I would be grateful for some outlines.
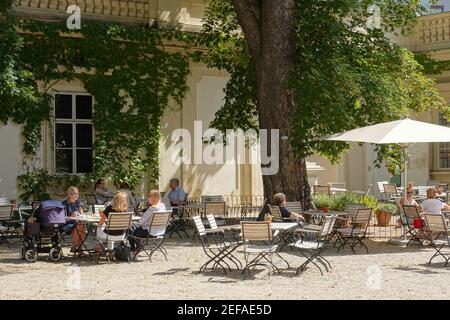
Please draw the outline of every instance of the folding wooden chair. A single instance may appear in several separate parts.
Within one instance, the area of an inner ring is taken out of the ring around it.
[[[239,240],[236,236],[236,232],[234,232],[227,226],[218,226],[214,215],[212,214],[207,214],[206,217],[210,228],[205,230],[208,232],[215,232],[219,235],[223,235],[223,236],[225,240],[227,238],[226,233],[231,234],[234,241],[238,241]]]
[[[437,233],[435,238],[430,237],[431,245],[435,250],[435,252],[428,262],[429,267],[433,259],[437,257],[441,257],[445,260],[444,267],[446,267],[450,260],[450,253],[447,249],[447,252],[444,252],[445,247],[450,248],[450,237],[448,231],[447,222],[443,214],[432,214],[426,213],[425,215],[426,225],[430,233]]]
[[[386,198],[386,201],[391,202],[393,202],[400,198],[401,196],[399,193],[395,184],[384,184],[383,186],[384,190],[384,194]]]
[[[369,196],[373,186],[371,183],[367,188],[366,191],[358,190],[352,190],[352,192],[353,194],[363,196],[361,195]]]
[[[209,202],[220,202],[224,201],[222,195],[205,195],[201,196],[201,201],[202,203]]]
[[[98,253],[97,262],[98,263],[101,257],[105,256],[110,263],[110,257],[113,252],[112,246],[114,242],[122,242],[126,240],[128,236],[128,232],[130,228],[132,219],[132,212],[124,212],[122,213],[109,213],[105,228],[103,232],[104,233],[100,233],[101,237],[97,237],[97,241],[103,249]],[[122,231],[121,235],[111,235],[108,233],[112,231]],[[99,233],[96,234],[99,236]]]
[[[351,227],[337,229],[338,238],[341,244],[338,248],[338,252],[347,245],[351,248],[352,252],[355,253],[354,247],[359,244],[360,246],[365,248],[367,253],[369,253],[367,246],[361,241],[365,238],[368,226],[369,226],[371,217],[372,209],[370,208],[357,209],[355,216],[352,220],[352,224]]]
[[[403,205],[403,216],[401,211],[401,220],[404,230],[404,238],[408,235],[411,236],[406,246],[407,248],[412,241],[417,241],[419,246],[423,246],[423,241],[429,238],[426,234],[423,224],[419,229],[414,226],[414,220],[421,220],[420,215],[418,210],[416,206],[407,205]]]
[[[95,194],[85,194],[86,201],[87,205],[94,205],[101,204],[98,201],[98,200]]]
[[[226,208],[226,202],[224,201],[207,201],[203,203],[203,213],[205,218],[208,215],[212,215],[215,217],[214,218],[218,218],[218,220],[216,219],[216,223],[221,226],[226,224],[227,213]]]
[[[212,263],[212,269],[219,267],[227,274],[227,270],[232,271],[229,263],[233,263],[236,267],[238,269],[242,267],[241,263],[233,254],[240,244],[239,242],[224,241],[223,237],[218,235],[220,231],[213,230],[208,232],[204,226],[200,216],[193,216],[193,220],[202,245],[202,247],[208,259],[200,268],[200,272],[205,271]]]
[[[303,212],[304,211],[302,203],[299,201],[295,201],[291,202],[286,202],[285,206],[286,208],[287,209],[292,212],[299,213],[299,214]]]
[[[134,261],[139,253],[144,252],[148,257],[151,262],[152,256],[156,251],[161,252],[164,256],[167,262],[167,251],[163,246],[165,238],[167,226],[172,212],[170,211],[155,211],[152,216],[152,220],[148,226],[148,234],[145,238],[129,235],[136,240],[137,247],[135,255],[132,257]]]
[[[22,221],[14,219],[13,212],[13,205],[1,205],[0,208],[0,244],[5,244],[9,246],[10,245],[8,240],[12,238],[14,235],[19,236],[20,234],[18,230],[20,228]]]
[[[278,241],[277,241],[280,252],[284,247],[284,246],[291,242],[296,240],[295,233],[290,231],[281,231],[276,233],[277,238],[278,236]],[[272,222],[291,222],[290,218],[286,218],[282,217],[280,210],[278,206],[269,206],[269,210],[272,217]]]
[[[321,255],[321,252],[329,241],[333,233],[333,227],[336,220],[336,215],[332,215],[326,217],[320,231],[317,234],[317,231],[310,231],[305,229],[301,232],[308,233],[312,232],[317,235],[316,239],[312,241],[304,241],[303,239],[299,240],[294,243],[290,244],[293,248],[296,248],[300,250],[300,252],[307,260],[298,267],[296,271],[296,275],[304,271],[311,262],[318,268],[322,275],[323,275],[322,269],[320,267],[316,262],[322,264],[327,272],[332,268],[330,262]]]
[[[169,198],[166,196],[161,196],[161,201],[165,206],[167,210],[170,210],[171,208],[171,206]]]
[[[336,247],[336,246],[341,240],[339,237],[337,230],[339,229],[346,228],[351,220],[356,214],[357,210],[365,208],[365,204],[353,203],[345,203],[344,208],[344,212],[349,215],[345,217],[336,217],[334,225],[332,235],[331,233],[330,239],[336,238],[334,242],[333,241],[333,246]]]
[[[328,185],[314,185],[313,187],[313,191],[314,195],[322,194],[330,196],[331,195],[330,186]]]
[[[435,189],[435,186],[419,186],[417,187],[418,191],[418,196],[425,198],[426,198],[427,190],[431,189]]]
[[[270,213],[272,217],[272,221],[275,222],[283,222],[290,221],[290,218],[286,218],[282,217],[280,210],[278,206],[274,206],[270,205],[269,206]]]
[[[181,238],[183,237],[182,234],[187,235],[185,236],[189,238],[189,236],[186,230],[187,223],[191,220],[190,219],[186,214],[188,211],[183,208],[183,206],[187,205],[188,195],[188,193],[185,193],[185,197],[184,201],[179,207],[173,206],[172,209],[172,218],[170,221],[168,229],[169,234],[170,238],[175,233]]]
[[[250,221],[242,221],[241,224],[242,237],[244,245],[244,255],[246,264],[242,272],[245,278],[246,270],[250,276],[250,268],[253,268],[259,265],[264,266],[269,269],[269,277],[270,275],[270,271],[276,270],[279,274],[280,272],[279,268],[273,263],[273,255],[276,255],[285,262],[288,268],[290,268],[289,263],[276,252],[278,245],[272,243],[273,239],[271,227],[271,222],[265,221],[252,222]],[[255,259],[249,260],[250,255],[255,255]]]
[[[390,182],[386,181],[381,181],[377,182],[378,191],[379,191],[381,198],[381,199],[379,200],[384,201],[386,200],[384,188],[384,184],[388,184]]]

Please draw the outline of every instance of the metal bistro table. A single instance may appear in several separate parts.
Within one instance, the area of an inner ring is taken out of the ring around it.
[[[181,239],[183,233],[189,238],[186,228],[190,220],[190,211],[195,211],[201,214],[204,205],[195,203],[190,204],[186,204],[177,206],[171,206],[172,213],[168,228],[166,232],[170,235],[170,239],[175,232]]]
[[[183,217],[184,216],[190,217],[190,211],[195,211],[198,213],[202,213],[204,206],[203,204],[195,203],[191,203],[187,204],[178,206],[174,206],[173,208],[177,208],[184,211]],[[187,212],[187,216],[186,214]]]
[[[286,231],[299,226],[298,225],[296,222],[273,222],[272,221],[271,226],[272,231]],[[237,225],[230,225],[226,227],[232,230],[240,232],[241,230],[241,225],[239,224],[235,224]]]
[[[80,253],[84,252],[88,252],[90,258],[91,258],[90,253],[92,250],[87,247],[86,242],[89,236],[89,234],[97,225],[101,220],[101,216],[87,213],[88,214],[84,214],[75,216],[70,216],[66,217],[66,221],[76,221],[83,224],[87,226],[87,230],[84,234],[80,234],[80,230],[76,227],[75,229],[81,241],[80,245],[74,250],[74,256]],[[133,215],[132,221],[137,221],[142,217]]]

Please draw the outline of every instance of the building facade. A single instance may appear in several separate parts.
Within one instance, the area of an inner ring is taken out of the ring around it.
[[[223,89],[229,77],[225,72],[209,68],[205,65],[192,62],[188,85],[190,89],[184,99],[182,108],[167,110],[162,121],[163,137],[160,146],[160,190],[167,190],[169,178],[176,177],[180,179],[186,191],[209,195],[215,194],[258,195],[263,193],[260,165],[256,163],[204,164],[175,164],[172,158],[178,147],[171,137],[174,130],[182,128],[189,130],[194,140],[197,132],[195,126],[200,120],[203,132],[207,130],[210,122],[221,105],[224,96]],[[69,5],[77,5],[81,12],[81,21],[92,21],[115,22],[124,24],[163,27],[178,24],[184,31],[199,31],[201,27],[204,5],[202,0],[16,0],[15,10],[20,17],[50,21],[60,21],[68,17],[67,9]],[[76,136],[86,132],[94,132],[89,115],[92,111],[94,97],[90,97],[80,80],[58,82],[52,87],[55,103],[55,122],[43,126],[43,138],[37,157],[36,167],[47,169],[52,175],[62,171],[80,174],[91,170],[89,156],[95,135],[86,137],[85,133],[83,147],[57,144],[54,129]],[[349,153],[342,156],[342,163],[332,166],[329,161],[318,156],[308,158],[308,170],[311,184],[323,184],[329,182],[345,182],[349,190],[364,190],[368,185],[390,178],[386,170],[373,168],[374,156],[372,147],[355,145]],[[429,52],[433,58],[450,61],[450,13],[442,13],[421,17],[413,37],[394,40],[414,51]],[[11,123],[0,127],[0,148],[7,151],[0,156],[0,197],[19,198],[15,179],[24,169],[21,129],[19,125]],[[430,180],[450,181],[450,144],[430,144],[411,147],[411,164],[410,179],[418,185]],[[446,99],[450,100],[450,71],[438,76],[438,87]],[[68,103],[75,105],[86,113],[59,114],[59,107]],[[438,113],[424,113],[413,116],[420,120],[436,123],[440,122]],[[149,187],[144,175],[143,183],[134,191],[142,197]],[[443,11],[447,10],[447,4],[443,4]]]

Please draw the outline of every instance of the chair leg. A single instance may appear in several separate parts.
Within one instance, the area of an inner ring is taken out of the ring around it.
[[[329,272],[328,266],[327,265],[322,259],[319,254],[319,250],[316,250],[314,253],[314,257],[319,263],[323,265],[327,273],[328,272]]]
[[[442,256],[445,260],[446,261],[444,265],[445,266],[447,265],[447,261],[448,262],[446,257],[445,256],[441,251],[442,249],[445,245],[441,245],[439,248],[435,246],[434,248],[436,251],[429,261],[428,264],[429,267],[431,265],[431,261],[436,257],[438,256]]]
[[[244,276],[245,279],[245,272],[248,271],[249,276],[250,274],[250,267],[254,267],[258,265],[260,265],[267,266],[263,264],[259,264],[258,262],[264,257],[262,253],[259,253],[254,259],[247,263],[246,264],[246,265],[242,271],[242,273]]]
[[[207,267],[210,263],[214,262],[213,267],[214,270],[217,266],[220,266],[223,270],[225,274],[227,274],[226,269],[222,264],[221,257],[220,259],[221,252],[216,253],[211,250],[210,249],[208,254],[208,252],[205,248],[204,251],[205,253],[210,259],[206,262],[200,267],[200,271],[205,270],[205,272]]]
[[[280,274],[281,272],[279,268],[273,263],[273,253],[270,253],[270,259],[266,257],[268,256],[266,255],[265,255],[261,258],[263,258],[267,261],[268,261],[273,270],[275,270]]]
[[[367,254],[369,254],[369,251],[367,247],[362,240],[363,239],[359,239],[359,241],[363,248],[364,246],[365,249]]]
[[[445,258],[446,262],[445,261],[444,267],[448,267],[447,266],[450,260],[450,255],[447,255],[448,258]]]
[[[223,257],[221,252],[220,251],[217,255],[218,258],[216,262],[214,263],[213,268],[214,270],[218,265],[222,266],[221,262],[222,263],[225,264],[229,271],[231,271],[231,268],[229,264],[225,261],[224,262],[224,257]]]
[[[164,240],[163,238],[161,241],[154,240],[156,239],[151,239],[153,243],[153,247],[151,248],[150,255],[149,254],[150,261],[152,261],[151,258],[153,254],[157,251],[160,251],[164,256],[166,261],[168,261],[167,258],[167,254],[166,250],[162,247]]]
[[[278,256],[281,260],[285,262],[289,270],[291,268],[287,260],[284,259],[278,252],[274,252],[274,254]]]
[[[223,257],[231,261],[236,267],[238,270],[241,266],[242,268],[242,265],[239,260],[232,255],[232,252],[235,250],[233,249],[230,251],[229,251],[226,249],[224,249],[225,256]]]
[[[351,246],[348,239],[341,235],[340,236],[340,241],[342,242],[340,246],[338,247],[337,252],[338,252],[347,245],[351,247]]]
[[[308,259],[308,260],[303,263],[303,264],[298,267],[296,271],[296,275],[299,275],[297,274],[301,273],[306,270],[307,266],[309,263],[313,263],[319,270],[321,273],[322,276],[323,274],[323,273],[321,269],[312,259]]]
[[[332,267],[330,263],[327,259],[320,255],[320,252],[318,255],[318,258],[322,259],[323,261],[327,263],[329,268],[332,269]]]
[[[296,274],[299,274],[299,271],[302,270],[302,272],[304,271],[309,263],[312,263],[318,268],[322,275],[323,275],[323,271],[322,270],[318,264],[314,262],[315,254],[316,253],[312,253],[309,257],[303,250],[300,250],[300,252],[307,260],[301,265],[297,268]]]

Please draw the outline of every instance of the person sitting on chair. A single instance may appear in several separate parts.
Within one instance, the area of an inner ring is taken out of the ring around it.
[[[98,179],[95,184],[95,188],[94,193],[98,203],[96,204],[102,205],[106,203],[107,202],[107,198],[110,194],[107,188],[106,189],[106,184],[104,179]]]
[[[118,191],[118,192],[122,192],[126,194],[127,196],[128,210],[130,211],[134,211],[135,205],[136,205],[135,200],[132,193],[129,189],[129,185],[125,182],[121,182],[123,183],[120,183],[120,188]]]
[[[113,196],[112,204],[106,207],[104,211],[100,211],[100,215],[101,219],[98,225],[97,230],[97,234],[96,238],[99,240],[104,240],[108,238],[107,246],[109,250],[113,250],[114,246],[114,241],[121,240],[124,233],[122,230],[110,230],[112,231],[105,230],[107,220],[110,213],[115,213],[128,212],[129,210],[127,195],[127,193],[119,191]],[[96,251],[100,251],[103,250],[103,245],[96,246]]]
[[[281,193],[276,193],[273,198],[274,202],[274,205],[278,206],[281,214],[283,218],[287,218],[291,220],[292,221],[299,221],[297,220],[305,221],[304,217],[300,214],[293,212],[290,211],[285,207],[286,203],[286,198],[285,194]]]
[[[134,237],[144,238],[148,238],[149,232],[151,237],[156,237],[164,234],[165,230],[164,228],[153,228],[149,231],[149,226],[152,220],[153,216],[153,212],[163,211],[167,210],[165,206],[161,201],[161,196],[159,190],[151,190],[148,194],[148,199],[150,206],[146,211],[139,221],[135,226],[134,224],[135,229],[131,232],[132,238],[131,236],[129,240],[133,257],[136,253],[136,241]]]
[[[78,188],[72,186],[67,189],[67,197],[61,204],[65,206],[67,216],[75,216],[78,214],[83,214],[82,204],[79,198],[79,192]],[[71,252],[74,252],[78,249],[82,242],[82,237],[85,233],[85,226],[81,223],[77,223],[77,221],[71,220],[64,226],[61,229],[62,232],[72,235],[72,245]],[[82,252],[80,255],[84,255]]]
[[[168,194],[168,199],[169,199],[172,206],[177,206],[181,204],[185,201],[185,195],[186,195],[184,191],[179,185],[180,183],[178,179],[174,178],[170,180],[170,189],[171,189]]]
[[[421,205],[423,210],[423,214],[421,214],[421,216],[425,213],[437,214],[441,214],[442,210],[446,211],[450,211],[450,206],[447,204],[436,198],[436,193],[434,188],[429,188],[427,191],[427,199],[422,202]]]
[[[422,211],[422,208],[416,201],[413,197],[413,190],[411,186],[408,186],[407,190],[407,194],[406,201],[404,197],[400,198],[399,202],[400,206],[400,210],[403,210],[403,205],[414,206],[416,206],[418,211]],[[397,223],[397,227],[401,227],[402,225],[402,220],[403,219],[399,218],[396,223]],[[406,221],[403,221],[403,223],[406,223]]]

